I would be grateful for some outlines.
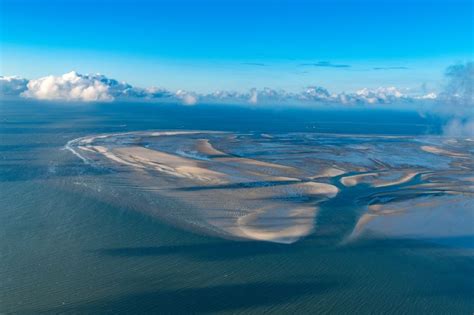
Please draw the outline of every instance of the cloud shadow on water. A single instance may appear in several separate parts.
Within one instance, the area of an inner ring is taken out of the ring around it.
[[[340,285],[336,279],[327,279],[323,277],[319,279],[309,279],[297,283],[293,282],[258,282],[243,284],[227,284],[207,287],[193,288],[186,288],[178,290],[169,290],[162,288],[155,291],[145,291],[77,305],[66,306],[48,310],[40,310],[40,312],[57,313],[106,314],[104,313],[123,314],[170,313],[177,314],[200,313],[210,313],[214,312],[244,310],[249,308],[264,307],[277,311],[277,307],[281,307],[285,304],[292,302],[302,296],[317,296],[335,289]]]
[[[299,252],[307,248],[304,242],[298,242],[290,245],[265,242],[239,241],[226,241],[222,242],[200,244],[156,246],[144,247],[129,247],[107,248],[93,251],[101,255],[116,257],[155,257],[169,255],[183,255],[188,256],[194,259],[210,261],[230,260],[265,255],[287,254]]]

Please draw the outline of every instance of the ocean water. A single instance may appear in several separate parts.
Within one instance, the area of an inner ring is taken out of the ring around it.
[[[265,109],[206,106],[185,107],[181,106],[141,104],[86,105],[2,102],[0,111],[0,313],[36,314],[41,313],[263,313],[281,313],[470,314],[474,311],[473,234],[468,225],[462,233],[425,237],[399,237],[397,233],[407,222],[390,221],[373,227],[387,226],[388,236],[368,236],[347,242],[334,239],[334,230],[351,230],[358,214],[349,200],[363,191],[355,189],[327,204],[318,219],[315,231],[291,244],[227,238],[181,227],[141,210],[142,197],[126,187],[121,195],[105,184],[114,178],[116,170],[85,165],[82,160],[64,148],[68,141],[90,135],[158,130],[212,130],[245,134],[328,133],[364,136],[399,135],[413,138],[440,132],[439,121],[419,117],[416,113],[385,111],[368,112],[362,110],[340,111]],[[172,211],[176,204],[166,197],[158,197],[152,201],[159,211]],[[453,215],[465,222],[473,222],[472,212],[453,203],[462,210]],[[411,230],[426,226],[425,215],[408,215],[410,222],[417,222]],[[444,231],[459,228],[453,218],[446,227],[433,225]],[[442,168],[445,164],[441,157],[426,164]],[[406,164],[403,153],[399,158],[392,157],[392,163]],[[444,206],[432,209],[436,216],[449,210]],[[251,148],[241,145],[236,153],[250,152]],[[333,138],[327,137],[325,143],[338,147]],[[362,146],[356,141],[352,146]]]

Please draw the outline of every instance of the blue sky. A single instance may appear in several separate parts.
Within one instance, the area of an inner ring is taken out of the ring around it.
[[[418,0],[342,1],[229,1],[151,1],[29,0],[1,0],[1,75],[18,75],[29,78],[62,73],[72,70],[85,73],[100,73],[141,86],[160,86],[171,89],[183,88],[200,92],[209,92],[217,89],[244,90],[254,87],[261,88],[266,86],[294,91],[310,85],[321,85],[336,91],[353,90],[365,87],[392,86],[416,88],[424,83],[433,87],[439,85],[445,68],[451,64],[472,60],[473,44],[473,1],[422,1]]]

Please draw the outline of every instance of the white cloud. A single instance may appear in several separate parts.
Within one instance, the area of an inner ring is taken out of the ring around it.
[[[0,77],[0,95],[7,96],[19,95],[33,99],[67,101],[92,102],[109,102],[115,100],[134,100],[172,102],[193,105],[199,102],[219,104],[251,104],[274,105],[301,105],[308,106],[331,105],[361,106],[370,105],[375,106],[387,104],[410,104],[416,102],[416,106],[421,107],[441,101],[452,106],[445,106],[450,112],[452,107],[463,113],[472,101],[472,64],[450,67],[446,75],[450,80],[445,90],[441,92],[429,91],[425,88],[421,89],[402,89],[395,87],[363,88],[354,92],[333,93],[320,86],[309,86],[298,92],[290,92],[268,88],[259,89],[253,88],[245,92],[225,91],[219,91],[209,94],[200,94],[182,89],[172,92],[158,87],[142,88],[133,86],[125,82],[118,81],[100,74],[80,74],[73,71],[60,76],[49,76],[36,79],[30,81],[16,77]]]
[[[198,97],[195,93],[186,91],[184,90],[178,90],[175,95],[176,95],[177,98],[181,100],[184,105],[193,105],[197,103]]]
[[[0,84],[3,95],[13,95],[42,100],[70,101],[85,102],[109,102],[118,99],[122,100],[129,99],[163,99],[168,98],[174,100],[182,99],[187,104],[193,103],[192,96],[180,97],[164,89],[152,87],[146,89],[135,87],[125,82],[121,82],[107,77],[101,74],[88,74],[84,75],[74,71],[58,76],[51,75],[32,80],[20,79],[16,77],[0,77]]]
[[[325,88],[317,86],[308,86],[304,91],[299,94],[299,99],[303,100],[316,101],[326,101],[331,100],[331,96],[329,92]]]
[[[116,100],[137,100],[181,103],[185,105],[193,105],[199,102],[204,102],[218,104],[244,104],[317,106],[321,105],[350,106],[381,106],[392,104],[396,106],[406,104],[423,114],[428,113],[433,113],[443,118],[447,122],[443,128],[444,134],[450,136],[474,136],[474,62],[450,66],[446,69],[445,87],[440,91],[427,88],[425,83],[420,89],[402,89],[395,87],[363,88],[354,92],[333,93],[320,86],[309,86],[298,92],[290,92],[268,88],[259,89],[253,88],[245,92],[227,91],[219,91],[209,94],[199,94],[181,89],[175,92],[155,87],[145,88],[135,87],[125,82],[118,81],[99,74],[80,74],[73,71],[59,76],[48,76],[31,80],[14,76],[0,76],[0,98],[23,97],[42,100],[73,101],[78,102],[110,102]]]
[[[222,101],[227,102],[244,101],[245,98],[248,98],[243,93],[232,91],[219,90],[205,96],[207,100],[219,102]]]
[[[261,90],[257,90],[256,88],[252,88],[247,92],[242,92],[219,90],[207,95],[202,95],[200,98],[210,103],[217,103],[240,104],[258,104],[260,97],[266,98],[271,97],[273,93],[277,93],[273,90],[268,88]]]
[[[437,99],[438,95],[436,93],[432,92],[422,95],[418,96],[415,96],[416,99],[428,100],[432,100]]]
[[[474,62],[469,62],[464,64],[459,64],[448,67],[445,73],[446,83],[438,98],[437,109],[441,115],[449,119],[443,129],[445,135],[458,137],[469,136],[474,136]]]
[[[111,101],[114,99],[109,90],[110,86],[103,82],[100,75],[82,75],[73,71],[60,76],[49,76],[29,81],[26,91],[21,96],[43,100],[79,101],[89,102],[94,101]]]
[[[145,97],[152,99],[155,98],[165,98],[173,96],[171,95],[173,94],[169,91],[165,89],[156,87],[152,87],[142,90]]]
[[[391,103],[405,99],[409,100],[409,97],[403,93],[396,87],[380,87],[375,89],[371,89],[365,88],[357,91],[352,96],[356,102],[368,103],[369,104],[387,103]]]
[[[242,104],[246,99],[249,103],[274,104],[296,104],[319,105],[327,105],[331,104],[338,105],[393,104],[405,102],[410,102],[417,99],[430,100],[436,98],[436,93],[424,95],[409,94],[408,91],[404,91],[395,87],[381,87],[374,89],[365,88],[352,93],[332,93],[320,86],[309,86],[300,92],[294,93],[290,93],[283,90],[276,90],[269,88],[265,88],[261,90],[251,89],[249,93],[245,94],[222,92],[215,93],[209,96],[228,100],[231,98],[240,100]]]
[[[16,96],[20,94],[26,90],[27,88],[28,80],[17,76],[0,76],[0,95],[3,96]]]
[[[474,136],[474,119],[472,118],[463,119],[459,118],[454,118],[450,120],[449,120],[447,124],[443,127],[443,134],[447,136],[454,137],[467,137]]]
[[[258,93],[257,89],[254,88],[250,90],[250,95],[248,101],[252,104],[257,104],[258,100]]]

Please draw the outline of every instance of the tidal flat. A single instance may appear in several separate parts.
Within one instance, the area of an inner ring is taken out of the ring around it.
[[[65,147],[89,165],[113,170],[111,186],[119,182],[120,189],[129,189],[147,195],[144,201],[162,196],[181,202],[178,217],[174,208],[161,212],[147,210],[146,202],[136,208],[194,231],[237,240],[257,240],[291,244],[311,233],[317,233],[319,212],[325,211],[327,215],[335,215],[336,209],[331,209],[330,204],[340,202],[339,198],[354,206],[355,224],[333,233],[343,241],[375,232],[385,235],[384,230],[374,222],[385,225],[393,220],[404,226],[413,219],[411,214],[415,213],[419,216],[429,216],[437,204],[450,203],[457,206],[459,222],[451,222],[449,237],[473,233],[472,228],[465,224],[465,218],[473,214],[473,210],[459,205],[473,202],[474,186],[469,177],[474,170],[472,147],[474,143],[471,139],[439,139],[437,146],[427,145],[435,140],[431,137],[394,137],[358,135],[336,135],[312,133],[267,134],[193,131],[143,131],[88,136],[70,141]],[[441,232],[446,237],[445,219],[453,215],[447,210],[438,213],[428,234],[426,228],[390,230],[390,235],[401,237],[438,237]],[[354,188],[360,193],[354,198],[347,197]],[[426,164],[427,159],[436,161],[430,168]],[[400,151],[404,160],[396,161]]]

